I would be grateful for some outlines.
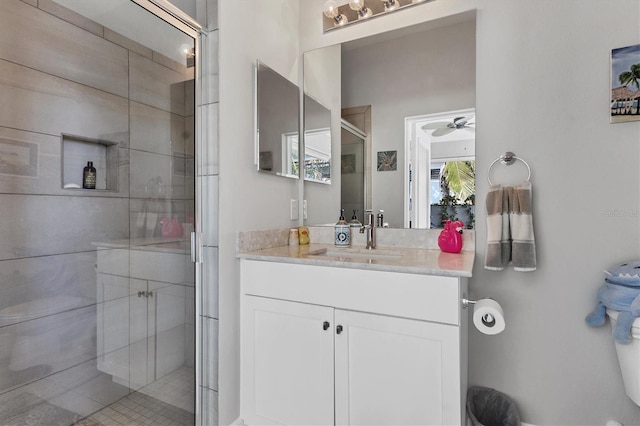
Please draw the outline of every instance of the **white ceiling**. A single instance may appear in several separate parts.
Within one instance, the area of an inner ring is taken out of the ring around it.
[[[184,54],[181,50],[181,46],[185,45],[194,46],[192,38],[144,9],[130,0],[53,0],[57,3],[114,31],[139,43],[178,62],[184,62]]]

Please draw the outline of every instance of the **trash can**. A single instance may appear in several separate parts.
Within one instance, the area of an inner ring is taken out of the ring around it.
[[[474,386],[468,389],[466,406],[468,418],[468,424],[472,426],[520,426],[520,417],[517,408],[511,399],[506,395],[493,389],[484,387]]]

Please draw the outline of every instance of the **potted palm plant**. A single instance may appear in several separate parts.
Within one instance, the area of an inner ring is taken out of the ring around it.
[[[440,180],[443,196],[441,200],[438,204],[440,207],[440,222],[439,227],[443,227],[446,220],[462,220],[465,224],[466,228],[470,229],[474,228],[475,216],[475,161],[452,161],[444,163],[441,170]]]

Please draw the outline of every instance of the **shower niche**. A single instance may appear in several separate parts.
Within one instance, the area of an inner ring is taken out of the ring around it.
[[[88,162],[92,162],[93,166],[96,170],[96,186],[95,190],[118,191],[118,143],[99,139],[88,138],[74,135],[62,134],[62,187],[65,189],[82,189],[83,177],[83,170]]]

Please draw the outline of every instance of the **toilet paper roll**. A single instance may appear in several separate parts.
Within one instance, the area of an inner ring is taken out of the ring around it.
[[[491,299],[482,299],[477,301],[474,307],[473,318],[473,322],[475,326],[481,333],[489,335],[494,335],[502,332],[505,328],[505,322],[503,310],[499,303]]]

